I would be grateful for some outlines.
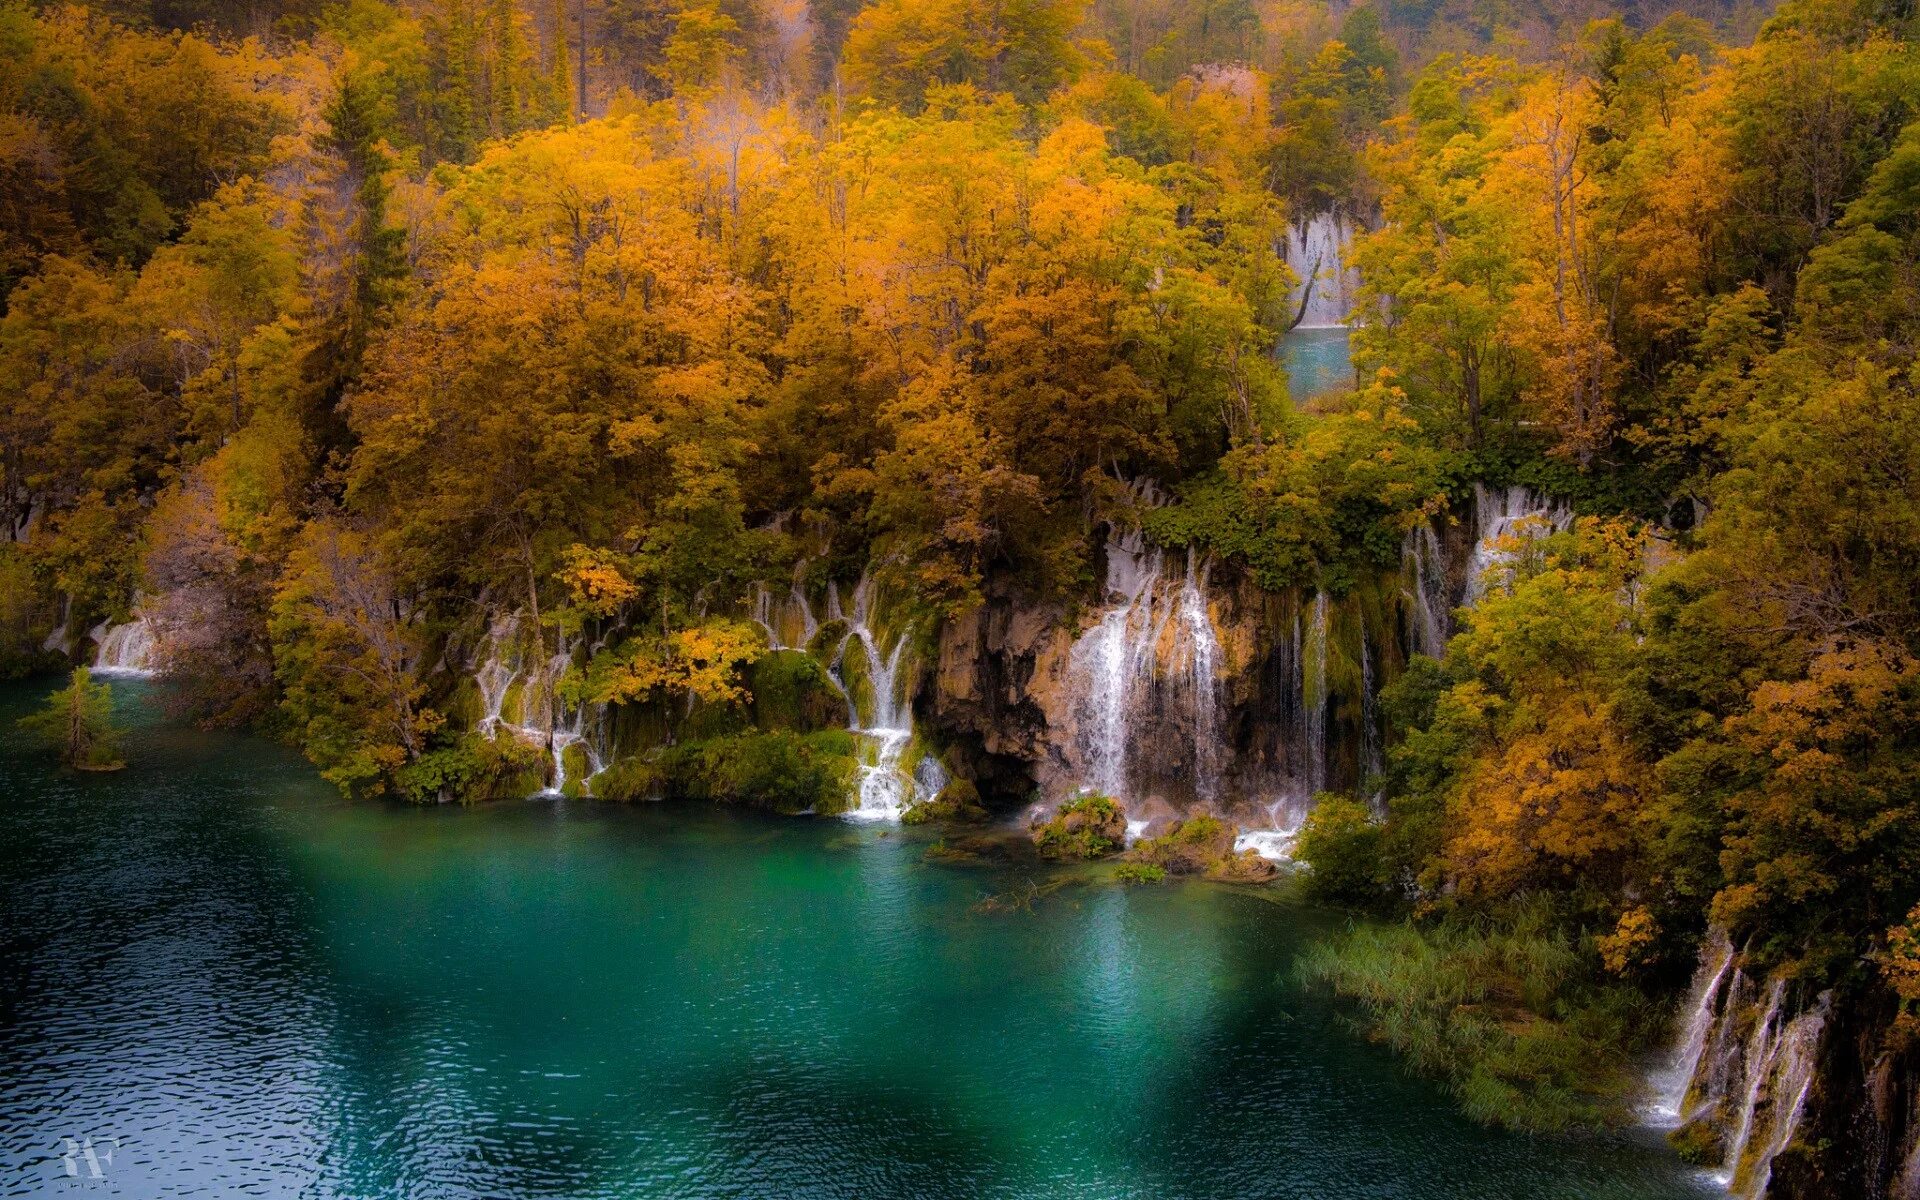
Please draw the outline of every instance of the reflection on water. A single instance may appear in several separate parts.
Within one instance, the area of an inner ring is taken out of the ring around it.
[[[1283,336],[1279,348],[1288,376],[1289,393],[1295,404],[1302,404],[1334,391],[1353,388],[1354,384],[1349,342],[1349,331],[1344,328],[1300,328]]]
[[[1336,919],[1224,888],[1068,886],[1012,914],[975,912],[980,897],[1025,885],[1027,870],[927,866],[919,834],[687,809],[540,801],[469,811],[343,805],[288,753],[265,742],[146,724],[128,740],[128,771],[106,778],[57,773],[11,726],[41,688],[0,692],[0,1128],[0,1194],[81,1194],[64,1173],[64,1137],[119,1145],[90,1195],[506,1197],[1600,1197],[1632,1200],[1693,1194],[1671,1155],[1644,1141],[1544,1143],[1477,1130],[1292,982],[1293,955]]]

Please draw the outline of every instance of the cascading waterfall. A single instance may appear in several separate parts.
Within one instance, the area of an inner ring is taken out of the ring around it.
[[[1738,1182],[1739,1170],[1752,1129],[1756,1113],[1772,1070],[1773,1060],[1778,1048],[1775,1033],[1780,1021],[1786,981],[1776,978],[1768,987],[1765,1007],[1755,1024],[1744,1054],[1745,1086],[1734,1132],[1727,1142],[1728,1150],[1719,1178],[1730,1188]]]
[[[856,786],[856,805],[845,814],[851,821],[896,821],[912,804],[934,798],[949,782],[936,757],[923,754],[910,773],[902,767],[916,733],[903,664],[909,639],[904,633],[887,646],[873,628],[876,585],[870,573],[863,575],[853,588],[851,613],[846,610],[839,588],[829,586],[826,601],[827,620],[844,623],[846,631],[826,663],[828,675],[848,704],[849,730],[867,741]],[[768,588],[756,590],[752,618],[766,630],[774,649],[808,652],[821,626],[803,589],[796,582],[785,603],[776,605]],[[848,686],[848,665],[856,665],[864,687]]]
[[[1498,587],[1502,582],[1501,571],[1512,558],[1512,549],[1500,545],[1502,539],[1514,537],[1535,538],[1567,529],[1572,524],[1572,513],[1566,506],[1545,500],[1530,488],[1517,485],[1494,491],[1475,484],[1475,544],[1469,564],[1466,587],[1466,601],[1470,604],[1482,597],[1490,584]]]
[[[1747,1195],[1755,1200],[1765,1195],[1770,1180],[1773,1161],[1793,1140],[1816,1073],[1818,1048],[1830,1010],[1831,992],[1820,995],[1814,1008],[1795,1017],[1784,1029],[1775,1050],[1770,1083],[1770,1133],[1754,1159]],[[1728,1170],[1737,1172],[1738,1160],[1734,1159]]]
[[[1299,744],[1304,750],[1304,761],[1298,769],[1296,783],[1303,801],[1308,803],[1327,787],[1328,778],[1326,724],[1329,693],[1327,665],[1330,618],[1330,602],[1327,593],[1318,590],[1311,607],[1311,617],[1302,646],[1301,725]]]
[[[1306,302],[1296,329],[1321,329],[1343,327],[1351,315],[1358,286],[1358,273],[1345,263],[1353,231],[1352,224],[1344,215],[1329,212],[1316,214],[1303,223],[1288,226],[1285,259],[1299,283],[1290,303],[1299,312],[1303,298]]]
[[[1450,608],[1445,557],[1431,521],[1423,519],[1405,534],[1402,546],[1402,594],[1411,606],[1412,618],[1408,630],[1408,655],[1416,653],[1435,658],[1443,656],[1450,631]]]
[[[1723,931],[1716,929],[1703,949],[1701,961],[1683,1009],[1685,1017],[1678,1046],[1669,1068],[1655,1079],[1655,1099],[1649,1113],[1661,1124],[1674,1125],[1689,1119],[1698,1108],[1698,1103],[1688,1105],[1688,1096],[1708,1050],[1723,982],[1732,970],[1734,952],[1731,942]]]
[[[1175,715],[1187,727],[1191,789],[1198,800],[1217,799],[1224,767],[1218,697],[1219,644],[1205,598],[1205,570],[1191,551],[1182,577],[1169,579],[1162,551],[1148,546],[1139,529],[1114,534],[1107,545],[1107,605],[1099,620],[1076,640],[1068,655],[1068,678],[1075,718],[1076,750],[1083,782],[1089,788],[1125,800],[1133,797],[1132,763],[1136,722],[1149,711]]]
[[[1384,775],[1385,765],[1376,711],[1376,685],[1372,653],[1366,628],[1363,622],[1360,635],[1361,669],[1362,682],[1361,695],[1362,719],[1362,771],[1367,780],[1378,780]],[[1376,807],[1384,808],[1381,795],[1377,790],[1373,797]]]
[[[578,746],[585,754],[589,768],[583,786],[607,766],[605,709],[599,705],[581,705],[570,710],[558,693],[558,685],[573,661],[573,646],[564,645],[552,655],[526,661],[522,616],[517,612],[498,618],[489,629],[485,653],[472,673],[482,701],[482,714],[474,728],[489,738],[502,728],[528,744],[547,749],[552,761],[549,794],[560,794],[570,783],[566,751]]]
[[[97,651],[92,669],[98,674],[133,676],[145,676],[153,673],[157,664],[157,648],[152,625],[144,615],[136,613],[133,620],[117,625],[103,623],[92,631]]]

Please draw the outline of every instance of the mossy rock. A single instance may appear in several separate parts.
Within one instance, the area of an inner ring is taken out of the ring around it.
[[[590,757],[584,746],[577,743],[562,748],[561,761],[564,768],[565,781],[561,788],[562,794],[569,798],[577,798],[588,791],[588,777],[591,771]]]
[[[847,724],[846,703],[824,666],[809,654],[789,649],[768,653],[754,664],[751,680],[753,723],[761,730],[787,729],[804,734]]]
[[[1715,1119],[1716,1114],[1710,1114],[1691,1121],[1669,1133],[1666,1139],[1683,1160],[1694,1165],[1715,1165],[1723,1162],[1726,1154],[1725,1138]]]
[[[635,756],[616,760],[592,780],[592,791],[596,798],[619,802],[653,800],[661,797],[666,787],[666,776],[651,757]]]
[[[733,734],[674,747],[660,756],[670,793],[688,798],[741,804],[790,815],[811,811],[822,814],[843,813],[852,803],[852,783],[857,769],[855,738],[841,729],[803,735],[784,730]]]
[[[1162,868],[1167,874],[1205,877],[1220,882],[1265,883],[1278,874],[1275,865],[1252,851],[1235,851],[1236,832],[1234,826],[1214,816],[1200,815],[1175,823],[1159,838],[1144,840],[1136,845],[1128,856],[1131,861]]]
[[[980,802],[978,790],[971,781],[961,778],[953,778],[934,798],[911,807],[902,816],[902,824],[915,825],[938,822],[943,823],[980,823],[988,819],[990,815]]]
[[[1034,845],[1042,858],[1087,860],[1109,856],[1124,848],[1126,825],[1124,812],[1118,803],[1110,797],[1095,794],[1081,797],[1060,806],[1055,817],[1036,827],[1033,833]]]
[[[1164,868],[1153,864],[1134,862],[1121,863],[1116,872],[1116,877],[1119,881],[1130,884],[1161,884],[1168,876]]]

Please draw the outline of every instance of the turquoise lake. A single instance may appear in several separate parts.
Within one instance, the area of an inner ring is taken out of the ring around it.
[[[462,811],[344,803],[291,752],[259,739],[186,730],[155,715],[142,684],[114,684],[130,736],[126,772],[99,778],[60,772],[12,726],[46,686],[0,690],[0,1131],[0,1193],[10,1196],[605,1197],[1228,1197],[1661,1200],[1706,1194],[1652,1133],[1560,1142],[1487,1132],[1460,1118],[1443,1094],[1355,1035],[1334,1003],[1294,983],[1295,955],[1346,919],[1257,892],[1202,885],[1133,888],[1075,882],[1003,912],[980,911],[981,899],[1049,882],[1041,867],[927,864],[928,833],[707,809],[537,800]]]
[[[1295,329],[1283,336],[1278,347],[1287,371],[1289,394],[1295,404],[1302,404],[1335,391],[1353,388],[1354,382],[1350,348],[1350,332],[1345,328]]]

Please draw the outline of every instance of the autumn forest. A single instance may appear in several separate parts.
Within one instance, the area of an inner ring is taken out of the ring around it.
[[[286,741],[356,804],[483,804],[542,791],[621,804],[669,797],[817,814],[864,808],[951,832],[1031,827],[1043,858],[1116,860],[1133,885],[1182,874],[1296,889],[1354,921],[1301,969],[1476,1121],[1547,1137],[1638,1122],[1678,1040],[1667,1122],[1674,1148],[1739,1196],[1920,1198],[1920,13],[1910,1],[1323,0],[114,0],[0,8],[0,669],[62,678],[136,623],[173,720]],[[1346,289],[1336,386],[1304,395],[1293,347],[1332,288]],[[1340,258],[1302,256],[1311,227]]]

